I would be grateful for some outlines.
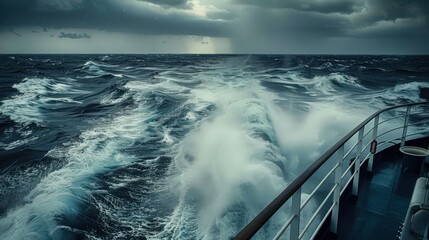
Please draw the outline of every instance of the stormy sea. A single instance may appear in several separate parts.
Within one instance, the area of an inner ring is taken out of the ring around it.
[[[234,236],[276,196],[307,167],[355,126],[375,111],[388,106],[429,100],[429,56],[263,55],[0,55],[0,239],[228,239]]]

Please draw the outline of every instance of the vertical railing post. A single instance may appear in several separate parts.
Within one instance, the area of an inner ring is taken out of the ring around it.
[[[406,115],[405,115],[403,131],[402,135],[401,144],[400,146],[403,147],[405,144],[407,132],[408,124],[411,108],[411,106],[407,106]]]
[[[339,211],[339,207],[341,188],[341,187],[342,165],[344,156],[344,145],[343,145],[338,149],[337,154],[337,160],[338,164],[335,171],[335,181],[334,185],[335,189],[334,192],[333,201],[334,207],[332,211],[331,218],[330,230],[331,232],[336,234],[337,233],[338,221]]]
[[[354,169],[355,175],[354,174],[353,184],[352,193],[354,196],[358,196],[359,179],[360,171],[360,161],[362,150],[362,146],[364,130],[365,126],[364,126],[359,130],[358,135],[358,142],[356,152]]]
[[[374,119],[374,125],[372,135],[372,141],[376,141],[378,132],[379,118],[379,113]],[[372,172],[373,166],[373,162],[375,153],[373,153],[372,155],[371,153],[368,164],[367,169],[368,172]]]
[[[295,216],[291,224],[290,231],[290,240],[297,240],[299,239],[300,219],[300,215],[301,195],[301,188],[300,188],[293,194],[292,199],[292,214]]]

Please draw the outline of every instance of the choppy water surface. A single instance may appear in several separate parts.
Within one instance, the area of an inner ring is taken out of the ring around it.
[[[429,100],[429,56],[322,56],[166,55],[114,55],[110,56],[88,55],[24,55],[12,56],[2,55],[0,59],[0,239],[191,239],[226,239],[234,235],[265,206],[307,166],[369,114],[381,108],[397,104]]]

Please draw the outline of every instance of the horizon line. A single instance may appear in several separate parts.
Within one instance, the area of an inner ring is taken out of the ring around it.
[[[316,55],[327,55],[331,56],[335,55],[350,56],[429,56],[429,53],[130,53],[126,52],[122,53],[108,53],[110,52],[102,53],[40,53],[34,52],[36,53],[0,53],[0,55],[309,55],[307,56]]]

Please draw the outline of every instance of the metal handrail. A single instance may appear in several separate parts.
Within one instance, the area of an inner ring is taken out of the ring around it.
[[[325,204],[333,194],[336,188],[340,186],[337,185],[334,185],[333,187],[322,202],[318,208],[314,213],[313,215],[308,222],[304,227],[302,232],[299,235],[299,239],[301,239],[304,235],[305,231],[308,229],[315,219],[318,213],[321,211]]]
[[[294,196],[294,194],[300,193],[300,189],[315,172],[342,147],[357,133],[362,130],[362,131],[367,124],[374,119],[377,125],[381,125],[378,122],[378,118],[381,113],[398,108],[407,107],[407,115],[406,113],[405,118],[403,137],[403,143],[405,138],[407,135],[408,117],[410,113],[410,106],[429,104],[429,102],[421,102],[419,103],[411,103],[388,107],[375,112],[363,121],[340,140],[332,147],[322,155],[301,174],[289,185],[270,203],[244,228],[236,235],[235,239],[250,239],[284,204],[286,202]],[[358,168],[354,174],[359,173]],[[292,199],[292,205],[294,205],[294,199]],[[299,228],[299,221],[297,225]],[[362,139],[358,140],[362,142]],[[358,150],[362,152],[362,149]],[[348,182],[350,183],[351,179]],[[359,157],[360,160],[360,152]]]
[[[402,129],[405,127],[403,126],[398,126],[400,127],[393,128],[387,131],[382,133],[382,134],[377,135],[377,139],[378,138],[386,134],[397,130]]]
[[[405,117],[405,115],[397,115],[399,116],[392,117],[384,120],[380,122],[379,121],[379,125],[383,124],[392,120],[400,118]]]
[[[310,194],[302,204],[301,202],[300,210],[302,210],[308,203],[311,199],[316,193],[318,189],[322,186],[335,170],[336,168],[337,166],[338,168],[339,163],[337,163],[326,175],[319,183]]]
[[[326,221],[326,220],[329,216],[331,211],[333,210],[336,205],[334,202],[330,207],[329,209],[322,219],[322,222]],[[323,225],[319,225],[314,232],[310,239],[313,239],[316,235],[318,231],[319,231],[322,226]]]

